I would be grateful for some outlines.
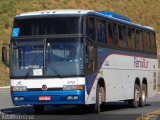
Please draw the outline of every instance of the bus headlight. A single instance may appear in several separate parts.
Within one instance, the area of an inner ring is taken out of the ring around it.
[[[11,89],[11,91],[27,91],[27,87],[25,86],[12,86]]]
[[[63,90],[82,90],[83,88],[83,86],[81,85],[64,85],[63,88]]]

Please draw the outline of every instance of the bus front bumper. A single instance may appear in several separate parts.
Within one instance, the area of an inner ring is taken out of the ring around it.
[[[60,104],[65,105],[65,104],[67,105],[84,104],[85,104],[85,94],[84,90],[66,90],[64,91],[27,91],[21,92],[23,91],[15,92],[11,92],[12,101],[14,105],[47,105],[51,104],[60,105]],[[45,100],[40,100],[40,97],[47,97],[45,96],[49,97],[48,96],[51,98],[48,100],[49,99]]]

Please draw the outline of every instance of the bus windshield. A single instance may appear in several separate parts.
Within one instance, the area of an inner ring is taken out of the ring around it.
[[[33,18],[15,19],[14,24],[12,35],[12,37],[27,36],[45,35],[49,35],[66,34],[77,34],[82,33],[81,23],[81,17],[46,17],[42,18]]]
[[[66,38],[67,39],[48,39],[46,44],[46,63],[45,74],[46,76],[50,76],[58,74],[60,76],[70,76],[79,75],[83,74],[83,46],[82,41],[78,40],[75,40],[75,38],[70,39]]]
[[[18,41],[12,43],[11,72],[11,76],[14,77],[30,77],[43,76],[49,77],[47,76],[56,77],[60,77],[73,76],[82,75],[84,70],[83,63],[83,44],[80,38],[52,38],[54,39],[51,38],[43,40],[16,40]]]

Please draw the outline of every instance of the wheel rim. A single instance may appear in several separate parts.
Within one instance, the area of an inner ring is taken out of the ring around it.
[[[136,102],[139,102],[140,94],[140,93],[138,89],[136,89],[135,92],[135,98]]]
[[[146,94],[144,90],[142,92],[142,101],[145,102],[146,96]]]
[[[102,94],[100,88],[99,91],[99,106],[102,102]]]

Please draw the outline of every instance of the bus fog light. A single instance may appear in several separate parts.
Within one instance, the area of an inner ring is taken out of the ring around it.
[[[17,101],[23,101],[24,99],[24,97],[14,97],[14,100]]]
[[[67,100],[78,100],[78,96],[69,96],[68,95]]]
[[[19,100],[22,101],[24,100],[24,97],[19,97]]]
[[[78,96],[73,96],[73,98],[74,100],[78,100]]]
[[[67,99],[67,100],[71,100],[72,98],[72,96],[68,96]]]
[[[19,97],[14,97],[15,102],[16,101],[19,100]]]

